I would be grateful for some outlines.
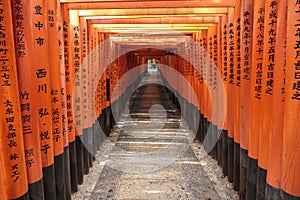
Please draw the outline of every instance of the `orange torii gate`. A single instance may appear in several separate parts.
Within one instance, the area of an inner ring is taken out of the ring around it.
[[[39,0],[32,2],[11,0],[0,2],[0,49],[2,108],[0,159],[4,169],[0,173],[0,193],[2,199],[26,199],[30,198],[69,199],[83,181],[83,175],[89,173],[89,169],[93,164],[95,154],[115,123],[112,117],[112,106],[125,97],[129,90],[138,80],[126,80],[119,88],[115,88],[120,78],[133,68],[146,62],[151,56],[138,54],[138,48],[147,48],[147,42],[133,40],[147,38],[150,26],[155,24],[168,25],[169,30],[153,36],[160,39],[161,44],[153,47],[174,49],[174,54],[159,55],[159,60],[182,74],[191,85],[198,99],[197,105],[192,92],[171,77],[165,69],[160,69],[170,86],[176,88],[176,94],[190,110],[183,115],[192,115],[195,120],[188,122],[193,130],[198,126],[195,122],[200,119],[197,136],[202,144],[207,138],[210,143],[217,139],[217,144],[209,154],[223,167],[223,172],[234,185],[234,189],[239,191],[241,199],[296,199],[300,198],[299,151],[299,101],[300,97],[299,80],[299,15],[300,3],[296,0],[263,0],[180,1],[149,1],[139,2],[127,1],[105,2],[78,0],[45,1]],[[223,109],[227,110],[224,123],[213,114]],[[227,95],[224,104],[218,100],[223,97],[218,92],[224,83]],[[165,34],[177,39],[179,43],[168,43]],[[117,40],[111,39],[123,34],[131,39]],[[223,82],[217,82],[215,72],[222,75]],[[148,32],[131,33],[126,31],[134,31],[145,28]],[[162,27],[153,27],[153,32],[164,29]],[[142,68],[136,75],[143,74],[147,68]],[[175,104],[179,104],[174,95],[170,93]],[[108,12],[119,9],[121,14]],[[112,96],[114,89],[118,90],[116,96]],[[80,10],[84,10],[85,15],[80,16]],[[190,38],[183,42],[180,37]],[[119,26],[123,24],[131,24],[126,27]],[[96,75],[102,73],[99,81]],[[99,134],[102,128],[105,134]],[[105,18],[104,14],[112,18]]]

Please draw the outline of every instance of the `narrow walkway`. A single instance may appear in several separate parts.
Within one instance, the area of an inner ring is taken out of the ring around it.
[[[158,84],[154,84],[160,82],[159,75],[153,72],[140,84],[144,86],[139,87],[132,96],[129,105],[129,113],[123,115],[121,121],[114,128],[110,139],[111,143],[105,147],[100,156],[98,155],[100,169],[92,173],[93,178],[97,180],[94,187],[92,185],[88,186],[94,188],[92,191],[85,191],[85,199],[101,199],[105,200],[110,199],[122,200],[143,199],[167,199],[222,199],[215,190],[213,184],[201,167],[200,163],[190,145],[190,140],[191,132],[182,120],[180,112],[171,101],[165,88]],[[181,122],[185,128],[180,129]],[[131,118],[129,122],[129,115]]]

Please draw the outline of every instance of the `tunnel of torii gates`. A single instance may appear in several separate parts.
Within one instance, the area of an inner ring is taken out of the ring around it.
[[[0,178],[0,199],[72,199],[71,194],[77,191],[78,185],[83,184],[83,175],[87,174],[95,159],[94,154],[99,148],[104,139],[100,127],[107,137],[115,123],[111,109],[112,105],[126,97],[128,89],[140,81],[139,77],[146,73],[148,60],[155,59],[158,63],[158,69],[165,81],[174,90],[170,94],[175,103],[180,99],[184,102],[182,108],[184,117],[190,115],[200,124],[189,121],[189,126],[197,131],[197,137],[202,144],[205,139],[218,141],[209,154],[218,161],[228,179],[239,193],[240,199],[299,199],[300,195],[300,29],[300,0],[294,0],[148,0],[142,1],[116,0],[108,1],[86,0],[36,0],[32,1],[20,0],[0,0],[0,107],[1,111],[0,130],[0,159],[1,163]],[[190,83],[191,90],[175,78],[176,71]],[[89,148],[83,145],[84,141],[91,141]],[[124,76],[136,67],[132,76]],[[125,77],[119,85],[120,77]],[[194,109],[184,110],[186,106]],[[99,122],[101,127],[94,125]]]

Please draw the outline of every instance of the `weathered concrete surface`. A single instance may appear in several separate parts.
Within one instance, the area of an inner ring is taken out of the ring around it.
[[[129,104],[129,110],[131,121],[128,121],[128,114],[124,114],[121,120],[114,129],[109,139],[109,143],[104,143],[100,155],[96,156],[97,160],[95,168],[99,166],[97,170],[92,170],[91,174],[89,179],[94,179],[95,183],[90,182],[90,186],[81,186],[78,193],[74,195],[74,199],[116,199],[120,200],[145,199],[224,199],[224,191],[220,192],[215,191],[215,185],[204,170],[191,147],[190,142],[194,135],[181,118],[181,114],[169,98],[165,88],[152,82],[160,83],[159,76],[153,72],[142,84],[151,83],[141,87],[133,94]],[[164,112],[161,106],[165,108]]]

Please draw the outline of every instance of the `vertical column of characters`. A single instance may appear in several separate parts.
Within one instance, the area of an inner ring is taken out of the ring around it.
[[[122,54],[121,45],[117,43],[117,54],[116,56],[118,60],[117,71],[118,81],[118,83],[121,78],[121,73],[123,72],[121,72],[123,67],[122,58]],[[118,93],[117,91],[117,96],[116,101],[121,97],[120,88],[120,84],[118,84],[117,89]],[[99,43],[100,41],[100,35],[99,37]]]
[[[256,185],[257,175],[259,143],[261,118],[261,109],[262,87],[263,61],[264,41],[264,32],[265,10],[265,1],[254,0],[254,4],[253,33],[253,38],[252,45],[253,43],[252,54],[252,67],[251,74],[250,109],[250,122],[249,145],[248,154],[249,158],[248,165],[247,183],[246,198],[250,198],[256,195]]]
[[[190,57],[189,61],[190,75],[190,82],[191,88],[193,91],[195,87],[194,84],[194,61],[195,57],[194,52],[194,46],[195,42],[194,38],[194,34],[193,32],[190,42]],[[189,92],[189,96],[188,98],[191,105],[194,105],[194,100],[193,102],[194,97],[191,90]],[[172,68],[174,68],[173,62],[173,58],[171,61],[172,65]]]
[[[208,110],[208,119],[210,123],[211,126],[212,124],[212,117],[211,119],[212,113],[213,95],[213,65],[214,65],[213,61],[214,57],[213,52],[213,42],[214,28],[213,26],[208,28],[208,48],[207,50],[209,55],[207,67],[208,87],[208,102],[207,106]],[[212,137],[212,134],[211,129],[209,129],[209,133]]]
[[[105,70],[103,74],[102,87],[103,85],[103,95],[104,121],[104,127],[106,135],[108,135],[108,123],[109,121],[107,113],[109,102],[107,97],[108,95],[108,91],[109,85],[107,80],[109,80],[109,70],[108,66],[109,50],[107,36],[108,35],[104,33],[103,36],[103,42],[104,40],[103,49],[103,53],[104,51],[103,58],[103,66]],[[127,67],[131,68],[131,63],[129,62],[129,66]],[[127,82],[126,81],[126,86],[128,86]],[[128,60],[130,61],[132,61],[134,60],[131,58],[132,60]]]
[[[219,38],[220,32],[219,34],[219,29],[220,23],[216,23],[218,24],[214,24],[213,43],[213,58],[212,72],[213,70],[212,79],[213,98],[212,101],[212,112],[213,130],[213,141],[212,141],[214,146],[213,149],[213,158],[217,160],[218,156],[218,137],[219,115],[218,113],[220,112],[219,103],[220,97],[218,96],[219,88],[218,89],[219,85],[217,78],[217,76],[219,72],[220,61],[219,54],[219,42],[220,44]]]
[[[241,4],[240,0],[236,1],[235,14],[235,37],[234,56],[235,54],[234,61],[234,70],[233,74],[234,74],[233,80],[234,84],[234,133],[234,141],[236,145],[239,145],[240,141],[240,112],[239,114],[240,108],[240,97],[241,77]],[[236,188],[236,183],[235,186]]]
[[[196,36],[196,50],[195,48],[196,58],[195,62],[196,64],[195,78],[196,86],[196,93],[198,101],[198,105],[197,105],[199,117],[201,113],[200,103],[201,101],[200,86],[200,82],[201,76],[200,72],[201,64],[200,66],[201,61],[200,54],[200,50],[201,46],[200,41],[201,36],[200,38],[201,31],[199,31]],[[175,58],[174,59],[174,69],[176,69],[176,65]],[[200,127],[199,125],[198,131],[200,131]]]
[[[115,85],[116,71],[115,71],[117,64],[117,59],[115,59],[116,57],[115,58],[116,52],[116,44],[113,40],[111,43],[111,62],[112,60],[111,65],[111,75],[110,86],[111,84],[110,91],[110,96],[111,104],[113,104],[113,100],[112,96]]]
[[[240,111],[240,117],[241,121],[240,128],[240,145],[243,150],[248,150],[249,125],[250,121],[249,119],[250,109],[250,92],[249,94],[251,80],[252,48],[253,42],[252,44],[253,36],[253,1],[242,0],[241,15],[241,32],[242,30],[241,37],[241,80],[240,103],[241,104]]]
[[[103,33],[99,33],[100,35],[99,34],[101,44],[100,45],[100,76],[101,74],[99,82],[100,86],[100,94],[101,112],[102,112],[105,106],[104,90],[105,89],[104,87],[103,78],[104,80],[103,74],[104,76],[104,72],[103,72],[105,67],[104,66],[104,58],[105,54],[104,47],[104,35]],[[126,63],[124,63],[123,75],[125,73],[126,67]],[[126,58],[124,54],[124,62],[126,62]]]
[[[94,57],[94,63],[93,72],[94,88],[94,92],[93,90],[94,95],[94,99],[95,103],[94,108],[96,105],[96,93],[95,93],[97,85],[98,85],[97,75],[98,73],[98,58],[99,54],[98,49],[97,43],[98,45],[98,32],[97,28],[95,28],[93,29],[94,41],[93,39],[94,45],[93,44],[94,48],[94,52],[95,50]],[[97,116],[95,111],[94,114],[94,120],[93,122],[94,124],[96,120],[98,116]],[[96,111],[96,107],[95,110]]]
[[[190,49],[191,47],[190,54],[190,62],[189,60],[190,66],[190,74],[191,88],[192,90],[190,91],[189,92],[189,97],[190,103],[193,107],[194,105],[194,99],[195,97],[193,95],[192,89],[193,90],[195,90],[194,76],[194,72],[195,62],[194,64],[195,58],[195,41],[194,34],[193,32],[190,42]],[[173,59],[172,60],[172,68],[174,68]]]
[[[228,48],[228,61],[227,65],[229,66],[228,69],[227,75],[228,83],[228,94],[227,92],[228,100],[228,104],[232,104],[230,103],[230,99],[231,100],[229,96],[231,96],[230,89],[231,86],[230,85],[234,84],[234,51],[235,43],[234,38],[235,36],[233,15],[233,11],[231,9],[231,13],[229,13],[228,24],[228,44],[227,42]],[[233,138],[233,131],[231,130],[233,126],[231,125],[233,124],[231,119],[230,118],[231,112],[230,106],[228,105],[228,133],[230,138]]]
[[[101,74],[101,66],[100,68],[101,64],[101,35],[97,30],[97,39],[98,37],[97,46],[97,50],[98,54],[97,63],[98,67],[97,68],[98,72],[96,73],[98,73],[97,82],[97,110],[98,108],[97,115],[100,116],[101,114],[101,92],[100,88],[101,84],[100,83],[100,79],[99,75]]]
[[[95,73],[97,76],[95,82],[96,80],[96,95],[95,93],[96,108],[97,112],[96,113],[96,117],[97,119],[100,115],[100,111],[99,96],[99,89],[98,91],[99,85],[99,80],[98,75],[100,72],[100,41],[99,34],[97,29],[94,29],[95,34],[96,38],[96,50],[97,54],[96,59],[96,66],[95,71],[96,69]]]
[[[209,80],[212,94],[211,95],[211,121],[214,126],[216,123],[216,119],[214,116],[214,115],[216,111],[215,103],[217,100],[216,96],[217,84],[215,78],[215,72],[217,65],[218,58],[217,57],[217,29],[216,31],[217,26],[215,23],[212,27],[211,34],[209,38],[209,53],[211,57],[209,69]]]
[[[48,57],[49,63],[50,83],[51,104],[52,122],[52,129],[54,152],[55,177],[56,183],[56,199],[65,199],[65,180],[64,171],[60,170],[64,168],[64,162],[63,151],[64,153],[63,134],[62,105],[61,85],[60,80],[60,56],[59,47],[60,43],[59,39],[58,20],[58,7],[59,5],[57,1],[50,1],[45,5],[47,33],[48,43],[48,50],[49,54]]]
[[[234,150],[233,161],[234,162],[233,167],[233,177],[234,189],[238,191],[239,189],[239,185],[240,163],[240,122],[241,124],[240,117],[240,99],[241,77],[241,0],[237,0],[235,6],[235,22],[234,26],[235,32],[235,36],[234,42],[235,40],[234,53],[234,62],[233,75],[234,73],[233,82],[233,104],[232,108],[233,118],[234,127],[233,125],[234,142],[233,146]]]
[[[215,84],[217,95],[217,110],[221,110],[225,108],[221,105],[225,102],[222,102],[222,97],[220,88],[222,87],[222,80],[218,79],[222,77],[222,45],[222,31],[223,21],[223,17],[219,17],[218,22],[217,28],[217,32],[214,37],[214,51],[217,58],[215,71],[214,72],[214,76]],[[217,123],[216,123],[218,131],[222,129],[223,128],[221,122],[221,118],[217,113]]]
[[[206,138],[208,130],[209,120],[209,107],[208,105],[210,100],[209,87],[209,71],[208,66],[209,68],[209,62],[210,56],[208,52],[208,36],[209,38],[208,30],[207,30],[203,32],[203,76],[204,82],[203,86],[204,104],[204,120],[203,129],[204,133],[203,138]]]
[[[94,93],[93,95],[94,89],[93,85],[94,83],[93,76],[94,56],[95,52],[93,46],[94,45],[93,40],[93,26],[88,20],[87,23],[87,38],[88,44],[87,42],[88,48],[88,89],[89,99],[88,103],[89,113],[89,117],[87,133],[86,144],[88,151],[88,157],[87,162],[88,160],[88,166],[91,167],[92,165],[92,154],[93,150],[92,141],[93,128],[94,114]]]
[[[90,118],[89,95],[89,78],[88,73],[89,61],[88,40],[87,35],[88,37],[87,22],[87,21],[85,17],[79,17],[80,29],[80,36],[78,36],[82,39],[80,40],[81,44],[81,65],[82,63],[81,70],[81,77],[82,99],[82,121],[83,135],[81,139],[82,139],[84,145],[83,146],[83,172],[85,175],[89,173],[89,166],[88,162],[89,154],[87,145],[88,141],[88,131],[90,124],[89,125]]]
[[[270,198],[280,196],[281,169],[282,163],[282,154],[283,132],[284,101],[285,81],[286,59],[286,32],[287,25],[286,21],[287,15],[287,1],[283,0],[279,0],[278,3],[278,10],[276,28],[276,37],[274,65],[274,72],[273,77],[274,81],[273,90],[273,94],[272,107],[273,111],[276,111],[276,115],[272,115],[269,140],[268,164],[266,192],[266,196]]]
[[[98,113],[97,101],[98,97],[97,92],[98,81],[99,67],[99,60],[98,41],[98,32],[97,28],[95,28],[93,29],[94,35],[94,50],[95,52],[94,61],[95,59],[93,71],[94,87],[93,94],[94,92],[94,106],[95,112],[94,112],[93,131],[93,143],[92,141],[93,147],[93,158],[95,161],[95,156],[97,149],[97,137],[96,139],[97,133],[97,127],[96,125],[98,117]]]
[[[81,70],[82,97],[82,101],[81,99],[82,105],[82,123],[83,129],[84,129],[88,128],[87,124],[88,114],[88,108],[87,103],[88,101],[87,84],[88,79],[87,74],[87,69],[88,61],[87,63],[88,57],[87,59],[88,54],[87,49],[87,24],[86,19],[85,17],[81,17],[79,18],[80,28],[80,36],[78,36],[82,39],[80,40],[81,44],[81,56],[80,54],[81,62],[82,66],[80,72]]]
[[[203,66],[204,58],[204,54],[205,52],[203,46],[203,30],[201,30],[199,34],[199,56],[199,64],[198,68],[199,72],[199,92],[198,94],[199,96],[200,121],[200,126],[199,128],[200,132],[199,139],[202,144],[204,140],[204,118],[205,120],[204,111],[205,110],[204,103],[204,86],[205,88],[204,81],[204,64]]]
[[[71,191],[76,192],[78,188],[77,187],[78,180],[77,179],[77,170],[76,155],[75,132],[74,114],[73,109],[73,89],[75,77],[74,72],[72,49],[73,46],[71,42],[71,38],[73,29],[70,23],[70,14],[66,4],[62,4],[63,19],[64,45],[64,57],[65,71],[66,93],[66,100],[67,116],[66,120],[67,120],[68,127],[67,131],[68,135],[69,149],[70,167],[71,187]]]
[[[227,141],[228,145],[228,179],[231,183],[233,181],[233,177],[234,167],[233,168],[234,146],[234,114],[233,110],[234,104],[234,74],[235,54],[234,56],[235,50],[236,41],[235,26],[235,9],[231,8],[229,8],[228,17],[228,69],[228,73],[227,96],[227,102],[228,124],[228,137]]]
[[[227,14],[224,18],[223,16],[222,29],[222,79],[226,90],[226,86],[228,81],[228,29],[227,18]],[[226,114],[223,128],[224,130],[228,130],[228,117]]]
[[[198,83],[197,74],[198,70],[197,69],[198,63],[198,59],[197,42],[197,33],[194,33],[193,44],[193,58],[192,62],[193,66],[193,82],[194,94],[196,94],[196,97],[195,95],[191,96],[193,97],[194,111],[196,116],[194,117],[198,117],[198,105],[197,103],[199,99],[197,98],[198,88]],[[174,64],[173,65],[174,69],[175,68],[174,57],[174,55],[172,60]],[[198,125],[194,125],[195,129]],[[196,129],[195,131],[197,131]]]
[[[283,198],[292,199],[296,197],[300,197],[300,173],[299,166],[300,160],[299,141],[299,119],[300,111],[299,113],[300,103],[300,22],[299,24],[300,19],[299,15],[300,11],[300,2],[297,0],[288,1],[287,31],[287,55],[286,80],[285,90],[284,115],[283,147],[282,156],[282,166],[281,187],[284,192],[283,194]]]
[[[100,83],[100,79],[99,75],[101,74],[101,62],[100,58],[101,52],[101,36],[98,30],[96,28],[97,40],[97,46],[96,44],[97,52],[97,66],[96,71],[97,69],[96,75],[97,75],[96,79],[97,85],[96,89],[97,109],[97,123],[99,124],[95,124],[96,129],[95,133],[96,141],[96,147],[97,151],[100,147],[103,140],[103,136],[100,128],[101,124],[101,97],[100,88],[101,84]]]
[[[193,48],[193,52],[194,56],[193,61],[193,77],[194,87],[193,103],[194,101],[193,112],[194,116],[196,119],[199,119],[199,101],[198,94],[199,90],[198,77],[198,65],[199,60],[198,53],[198,35],[197,31],[194,35]],[[198,120],[195,120],[193,126],[195,130],[195,133],[198,134],[197,130],[198,132],[199,120],[197,125],[196,122]],[[174,55],[172,60],[173,60],[174,65],[173,63],[174,69],[175,69]]]
[[[50,90],[51,98],[51,105],[53,133],[54,151],[55,156],[61,155],[63,152],[63,137],[62,132],[63,134],[62,126],[63,128],[62,121],[62,110],[61,106],[62,102],[61,90],[60,77],[60,57],[59,46],[60,44],[58,30],[58,7],[57,2],[53,1],[48,4],[46,8],[47,18],[47,25],[48,39],[50,42],[48,43],[49,55],[49,62],[50,68],[49,70],[51,75],[50,79],[51,85],[51,92]]]
[[[45,198],[54,199],[56,198],[55,180],[54,157],[53,134],[52,120],[51,103],[51,90],[50,73],[49,58],[48,60],[49,53],[48,46],[49,40],[47,34],[47,20],[46,18],[47,12],[46,8],[48,4],[42,0],[29,2],[30,14],[32,22],[30,25],[32,28],[33,46],[35,59],[33,61],[33,69],[36,74],[35,78],[37,85],[36,89],[37,93],[38,103],[38,124],[41,144],[41,148],[43,171],[43,180],[44,186]]]
[[[181,62],[179,54],[181,53],[179,53],[180,51],[180,44],[177,50],[178,54],[176,54],[176,60],[178,68],[177,68],[179,73],[182,74],[181,71],[182,69]],[[167,55],[166,61],[166,65],[168,65],[168,57]],[[179,95],[179,90],[177,91],[178,93]]]
[[[102,113],[105,107],[106,98],[105,97],[105,87],[104,83],[105,77],[105,71],[104,73],[105,67],[104,59],[105,55],[104,44],[106,41],[104,39],[104,34],[102,33],[100,33],[100,39],[101,43],[100,48],[100,72],[101,70],[100,76],[101,74],[99,82],[100,86],[101,107],[101,111]],[[127,64],[125,63],[124,64],[124,66],[123,75],[125,72]],[[125,60],[126,57],[124,56],[124,62],[127,61],[128,60]],[[124,86],[123,84],[123,93],[124,91]]]
[[[110,88],[110,84],[111,70],[108,66],[110,65],[111,61],[111,49],[109,41],[109,35],[107,34],[105,34],[105,41],[106,39],[105,46],[105,66],[107,66],[106,75],[106,108],[110,106],[110,97],[109,99],[110,93],[109,95]],[[132,69],[137,64],[132,64],[130,69]]]
[[[90,71],[92,59],[92,51],[90,46],[91,44],[91,37],[90,28],[90,24],[88,20],[86,20],[86,37],[87,55],[86,65],[87,71],[87,95],[88,99],[87,106],[89,112],[88,116],[87,125],[87,134],[89,134],[89,131],[91,127],[92,115],[91,92],[91,75]]]
[[[225,110],[225,115],[224,124],[222,128],[222,171],[225,176],[227,176],[228,172],[228,143],[227,145],[229,122],[229,118],[227,106],[227,101],[228,81],[229,80],[228,73],[229,68],[228,67],[229,60],[228,47],[229,49],[228,42],[228,15],[225,15],[221,18],[223,18],[222,23],[222,84],[224,84],[225,96],[225,101],[223,105]]]
[[[199,119],[198,104],[197,105],[198,100],[197,95],[198,90],[197,83],[197,33],[194,33],[193,36],[192,45],[193,51],[192,66],[192,76],[193,86],[193,90],[191,94],[193,107],[192,108],[193,114],[193,118],[198,119]],[[195,124],[199,122],[198,120],[194,120],[193,124],[192,124],[194,132],[196,133],[198,129],[198,125],[200,124]],[[174,56],[172,56],[173,68],[175,68],[174,61]]]
[[[185,55],[183,59],[183,61],[185,64],[185,75],[187,80],[191,85],[191,64],[190,64],[192,47],[191,42],[191,38],[188,38],[186,44],[186,46],[184,52],[185,50]],[[190,91],[189,90],[185,90],[185,96],[186,100],[189,100]],[[170,56],[170,64],[172,67],[172,56]]]
[[[199,62],[198,53],[198,32],[195,32],[194,35],[193,40],[194,38],[193,45],[193,52],[194,56],[193,63],[194,66],[193,71],[193,76],[194,88],[194,92],[196,96],[193,96],[194,102],[194,112],[196,116],[194,117],[198,117],[199,105],[197,103],[198,100],[199,102],[198,95],[198,72],[198,60]],[[174,70],[175,68],[175,64],[172,65],[174,65]],[[174,63],[174,57],[173,59],[173,63]],[[197,101],[195,101],[196,99]]]
[[[120,78],[120,60],[119,56],[121,55],[120,52],[120,45],[116,42],[115,41],[116,48],[115,57],[114,57],[116,60],[116,73],[115,71],[116,75],[115,84],[116,84],[114,90],[116,94],[114,101],[115,102],[117,101],[120,95],[119,91],[119,87],[118,83]],[[114,122],[115,124],[115,121]]]
[[[274,84],[274,77],[275,55],[276,33],[277,18],[278,0],[267,0],[265,6],[265,12],[264,35],[264,47],[263,49],[264,53],[263,66],[262,81],[261,104],[261,129],[259,139],[258,167],[257,182],[257,198],[264,198],[265,196],[266,175],[268,166],[269,140],[273,114],[273,110],[272,106],[273,102]]]
[[[186,65],[183,58],[181,57],[183,56],[180,56],[181,70],[182,75],[185,77],[186,77]],[[185,55],[186,51],[185,52],[186,48],[185,50],[186,46],[185,43],[182,43],[181,47],[180,45],[180,55]],[[180,92],[181,97],[185,98],[184,97],[184,90],[182,86],[180,84],[179,94]],[[169,59],[170,61],[170,58]]]
[[[110,44],[111,44],[111,48],[110,61],[111,61],[109,66],[110,70],[110,85],[109,92],[110,104],[114,103],[113,102],[112,96],[115,84],[115,76],[116,78],[115,73],[116,73],[115,70],[117,64],[117,60],[115,59],[113,58],[115,58],[116,50],[116,43],[113,41],[111,41]]]
[[[217,111],[216,115],[217,119],[216,136],[217,142],[217,158],[219,166],[222,166],[222,131],[223,127],[226,108],[225,107],[225,102],[226,104],[225,97],[226,97],[225,90],[222,78],[223,60],[223,43],[222,45],[223,39],[223,28],[225,15],[219,17],[218,21],[217,32],[217,38],[215,38],[216,42],[217,42],[216,46],[217,50],[217,67],[214,75],[215,77],[216,82],[217,86],[217,100],[216,98],[217,104]]]
[[[83,141],[82,143],[83,138],[82,133],[83,135],[83,108],[82,97],[83,91],[82,86],[82,72],[81,49],[81,42],[80,33],[81,31],[79,21],[79,10],[70,10],[70,39],[71,52],[72,62],[72,66],[74,73],[74,81],[72,89],[73,95],[72,105],[74,117],[75,134],[76,152],[77,174],[77,178],[78,184],[83,184],[83,167],[84,163],[83,158]]]
[[[65,35],[63,12],[60,2],[60,0],[57,0],[58,10],[58,25],[59,43],[59,47],[60,69],[60,82],[61,86],[60,93],[62,100],[61,104],[62,114],[61,112],[62,123],[63,127],[62,128],[63,137],[64,155],[64,169],[60,169],[66,174],[64,175],[65,181],[65,186],[66,198],[69,199],[71,198],[71,185],[70,168],[69,147],[69,142],[67,114],[67,101],[66,97],[67,95],[66,90],[67,92],[66,85],[66,81],[65,60],[64,56],[65,52],[64,45],[64,40],[67,35]]]
[[[188,81],[189,81],[188,76],[189,69],[188,71],[188,69],[186,60],[190,58],[188,58],[189,47],[187,43],[185,43],[183,48],[181,50],[183,53],[183,57],[180,58],[182,63],[182,69],[184,78]],[[182,89],[182,87],[180,91],[180,92],[184,99],[185,97],[186,99],[186,93],[187,91]],[[186,101],[184,101],[184,110],[187,110],[185,109],[186,105]],[[172,56],[169,56],[169,66],[170,64],[170,57]],[[185,58],[187,59],[184,59]]]
[[[199,42],[198,46],[199,46],[198,50],[199,56],[199,64],[197,68],[198,68],[199,72],[199,90],[198,94],[199,100],[199,107],[200,113],[203,119],[203,39],[202,37],[203,31],[200,31],[199,34]],[[201,132],[200,139],[200,143],[201,142],[202,132]],[[201,128],[200,131],[201,131],[203,130]]]
[[[67,113],[68,135],[68,139],[69,143],[70,143],[74,142],[75,138],[74,116],[73,112],[72,103],[73,99],[72,98],[72,94],[74,79],[74,75],[73,62],[73,58],[71,55],[72,47],[70,39],[71,37],[71,32],[72,28],[70,22],[70,18],[69,11],[66,6],[67,5],[63,5],[62,10],[63,8],[63,22],[64,42],[63,40],[64,48],[64,57],[66,85],[66,97],[67,103],[66,101]]]
[[[22,126],[19,94],[17,78],[16,57],[14,50],[15,47],[14,42],[14,37],[11,8],[12,8],[10,1],[0,1],[0,77],[0,107],[2,111],[1,113],[0,132],[1,163],[3,174],[0,184],[4,186],[6,190],[3,196],[5,196],[9,199],[22,198],[26,199],[28,190],[28,185],[26,169],[26,162],[24,152],[24,146]]]
[[[182,44],[180,47],[180,55],[183,55],[178,59],[180,59],[181,67],[181,72],[184,77],[186,77],[187,76],[186,65],[185,61],[183,57],[185,57],[186,51],[186,45],[187,44],[183,43]],[[182,86],[180,84],[180,88],[179,86],[180,89],[179,92],[182,98],[183,97],[184,99],[184,90]],[[169,61],[168,62],[169,64],[167,65],[170,65],[170,59],[171,59],[169,55],[169,59],[168,57]]]
[[[253,7],[254,1],[243,0],[241,4],[241,57],[241,76],[240,99],[240,149],[240,182],[239,195],[241,199],[245,199],[246,193],[247,172],[248,154],[248,143],[250,131],[250,100],[251,78],[252,63],[253,29]]]
[[[36,96],[37,96],[35,74],[34,70],[32,70],[33,60],[32,56],[33,54],[33,50],[31,32],[32,30],[30,26],[31,20],[29,5],[24,1],[18,1],[16,0],[11,2],[14,7],[13,12],[13,23],[15,35],[15,41],[16,49],[15,47],[17,65],[18,79],[20,96],[22,127],[23,131],[24,145],[26,163],[27,175],[29,186],[29,194],[32,198],[37,197],[44,198],[43,184],[42,177],[43,177],[42,170],[40,139],[40,134],[37,122],[38,121],[37,102]]]
[[[203,74],[202,72],[203,80],[203,114],[205,119],[204,120],[204,130],[203,128],[204,133],[203,138],[204,138],[206,134],[206,130],[207,114],[207,108],[208,90],[207,72],[207,59],[208,55],[207,50],[207,30],[206,30],[202,32],[202,49],[203,47],[202,56],[203,56],[202,60],[202,64]]]
[[[80,33],[82,31],[79,27],[79,11],[77,10],[73,10],[71,11],[70,12],[70,23],[72,31],[70,31],[70,41],[72,49],[71,48],[72,62],[73,60],[74,76],[75,78],[73,86],[74,96],[73,100],[75,127],[76,125],[75,134],[78,137],[82,135],[82,90],[81,69],[82,65],[81,54],[81,45],[80,40],[81,42]]]
[[[94,111],[93,113],[92,130],[93,128],[92,135],[92,148],[93,146],[92,155],[96,154],[95,153],[96,151],[96,147],[95,130],[96,132],[95,124],[97,120],[97,95],[96,90],[98,83],[97,77],[98,63],[98,49],[97,45],[98,37],[97,30],[93,25],[93,30],[92,28],[93,34],[92,32],[93,36],[93,66],[92,70],[93,86],[93,92],[92,90],[93,95],[93,99],[94,103],[93,107]],[[94,155],[93,157],[93,160],[95,160]]]

